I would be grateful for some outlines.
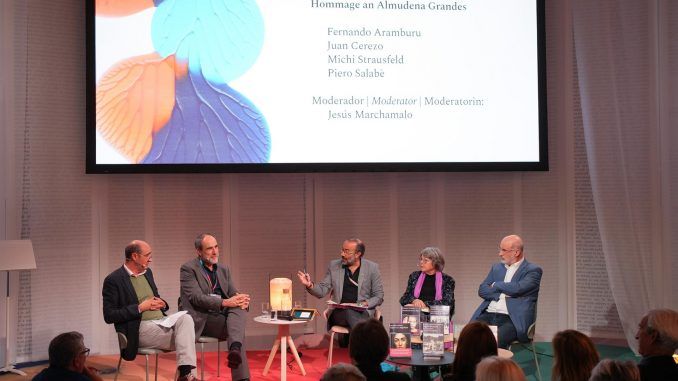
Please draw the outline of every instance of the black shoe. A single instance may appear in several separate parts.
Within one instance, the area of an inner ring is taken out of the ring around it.
[[[228,358],[228,367],[232,369],[235,369],[239,367],[242,362],[241,351],[238,349],[231,349],[228,353],[227,360]]]

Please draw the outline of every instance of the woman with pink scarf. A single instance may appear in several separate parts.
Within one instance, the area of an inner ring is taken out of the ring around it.
[[[426,308],[432,305],[450,305],[450,317],[454,314],[455,301],[454,300],[454,292],[455,282],[452,277],[442,272],[445,262],[440,250],[436,247],[426,247],[420,252],[419,259],[419,266],[420,270],[412,273],[409,277],[406,290],[400,300],[401,306],[413,306],[421,308]]]

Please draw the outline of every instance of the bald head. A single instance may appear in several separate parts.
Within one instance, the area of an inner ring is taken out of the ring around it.
[[[503,264],[511,265],[523,259],[523,242],[521,238],[517,235],[508,235],[501,240],[499,247],[499,255]]]
[[[125,248],[125,256],[126,266],[135,273],[140,273],[148,268],[148,267],[152,261],[152,250],[150,246],[147,242],[140,240],[132,240]]]

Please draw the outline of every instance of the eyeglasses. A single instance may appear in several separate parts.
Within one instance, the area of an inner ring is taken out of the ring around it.
[[[357,252],[353,251],[352,251],[348,249],[341,248],[341,252],[345,254],[354,254]]]
[[[506,253],[510,252],[517,251],[517,249],[506,249],[499,247],[499,250],[502,252]]]
[[[85,356],[89,356],[90,352],[90,349],[88,348],[84,348],[80,353],[80,354],[84,354]]]

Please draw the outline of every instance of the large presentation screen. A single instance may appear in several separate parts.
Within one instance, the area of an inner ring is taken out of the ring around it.
[[[547,170],[543,0],[115,0],[88,0],[87,21],[88,78],[87,169],[88,173],[173,172],[451,171],[478,170]]]

